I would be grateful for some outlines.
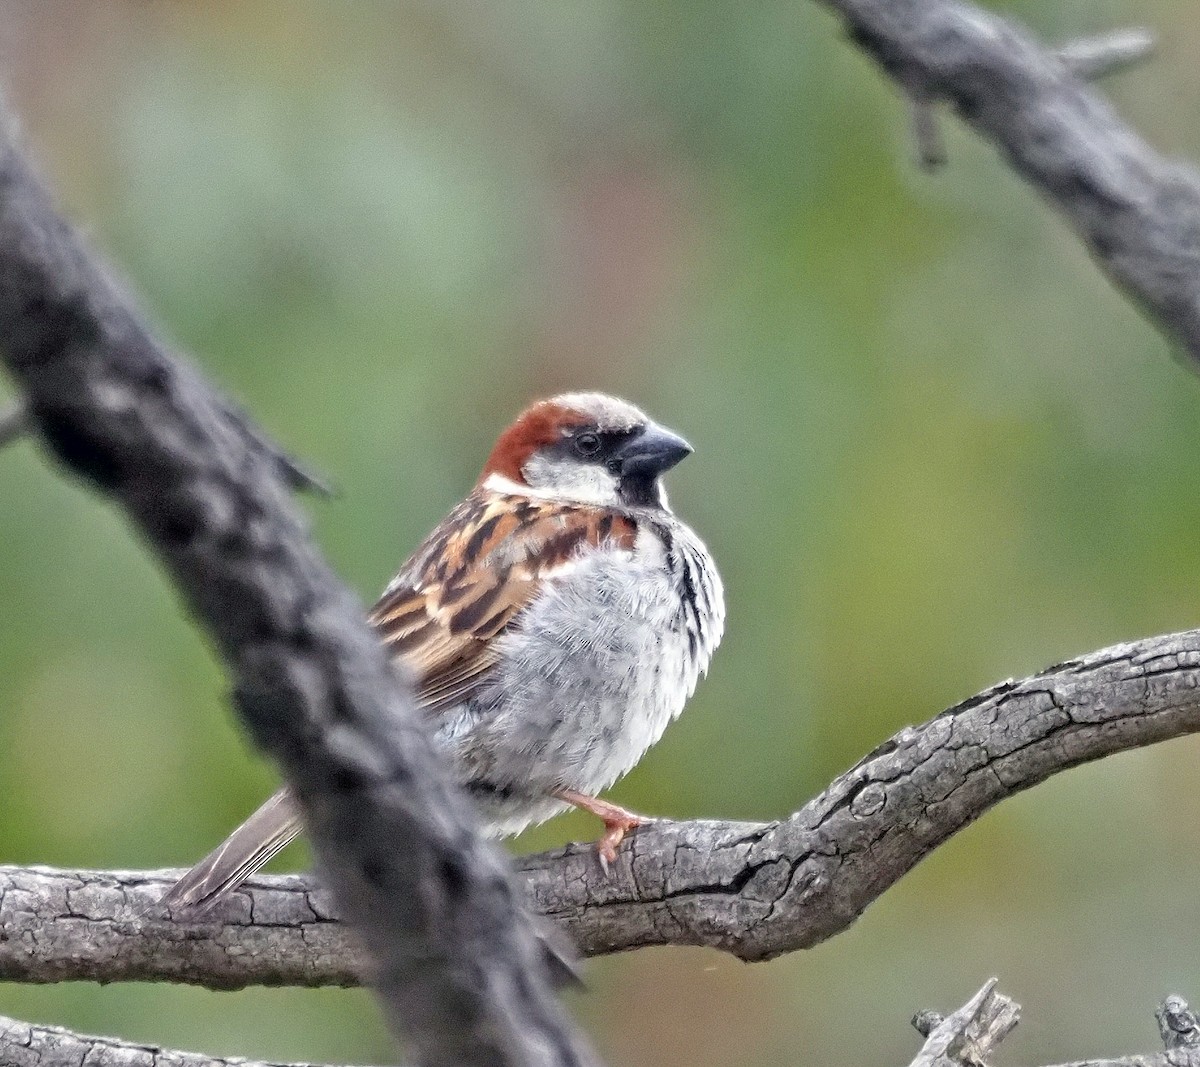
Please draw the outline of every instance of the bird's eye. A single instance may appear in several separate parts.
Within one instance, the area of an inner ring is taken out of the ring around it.
[[[594,433],[588,432],[580,434],[574,438],[574,446],[576,450],[580,455],[589,457],[594,455],[600,450],[601,444],[599,436]]]

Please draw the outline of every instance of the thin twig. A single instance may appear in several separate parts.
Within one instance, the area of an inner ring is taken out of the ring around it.
[[[1099,35],[1078,38],[1058,48],[1054,54],[1075,75],[1085,81],[1098,80],[1142,62],[1154,53],[1157,41],[1154,35],[1146,28],[1126,28]],[[944,167],[948,157],[936,110],[936,100],[921,83],[899,78],[909,103],[917,166],[928,173]]]
[[[0,412],[0,447],[4,447],[27,433],[28,429],[28,420],[25,408],[19,404],[14,404]]]
[[[1104,35],[1080,38],[1065,44],[1057,50],[1057,56],[1075,75],[1089,81],[1097,80],[1143,62],[1154,53],[1157,43],[1155,35],[1145,28],[1136,27],[1113,31]]]
[[[911,91],[907,94],[909,102],[913,135],[916,151],[917,165],[923,170],[931,172],[943,167],[947,161],[947,154],[944,141],[935,110],[935,102],[928,95],[918,91]]]

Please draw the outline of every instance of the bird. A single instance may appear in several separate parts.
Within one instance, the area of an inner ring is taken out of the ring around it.
[[[638,762],[690,699],[724,633],[725,609],[722,581],[707,546],[670,508],[661,477],[694,450],[683,438],[657,424],[631,403],[602,393],[577,392],[540,400],[527,407],[497,439],[471,492],[427,536],[385,589],[367,616],[391,657],[409,671],[422,715],[476,806],[484,834],[506,838],[575,806],[597,816],[605,827],[595,846],[606,870],[626,835],[648,820],[599,796]],[[302,829],[297,804],[285,786],[171,887],[161,901],[169,908],[206,908],[236,888],[285,847]]]

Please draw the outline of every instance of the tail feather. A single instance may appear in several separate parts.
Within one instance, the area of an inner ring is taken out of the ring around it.
[[[172,886],[162,898],[161,904],[170,909],[188,908],[195,909],[206,908],[236,888],[265,865],[299,834],[302,828],[294,801],[285,787],[275,793],[229,836],[220,846],[199,862]]]
[[[259,870],[293,840],[302,830],[295,803],[288,790],[284,788],[275,793],[246,820],[219,846],[182,876],[165,894],[155,909],[164,907],[175,914],[183,910],[203,911],[230,893]],[[583,985],[576,948],[564,932],[541,920],[537,921],[537,935],[543,959],[556,987]]]

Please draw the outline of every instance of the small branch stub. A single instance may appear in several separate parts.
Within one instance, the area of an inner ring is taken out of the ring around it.
[[[923,1037],[928,1038],[938,1026],[942,1024],[945,1018],[943,1014],[932,1009],[924,1009],[912,1017],[911,1024]]]
[[[1084,81],[1094,81],[1118,72],[1145,60],[1153,54],[1157,44],[1155,36],[1146,28],[1134,27],[1076,39],[1065,44],[1056,51],[1057,58],[1075,75]],[[932,172],[941,169],[949,160],[936,109],[936,100],[917,82],[900,79],[900,83],[908,100],[917,166],[923,171]]]
[[[1152,55],[1157,45],[1155,36],[1146,28],[1127,28],[1099,36],[1082,38],[1069,42],[1058,49],[1058,57],[1075,75],[1086,80],[1095,80],[1112,74],[1143,61]]]
[[[1169,1050],[1182,1049],[1200,1049],[1200,1021],[1184,999],[1175,994],[1166,998],[1156,1011],[1156,1018],[1165,1048]]]
[[[934,101],[926,94],[918,90],[908,92],[913,137],[916,147],[916,158],[918,167],[927,172],[938,170],[948,161],[944,140],[934,107]]]
[[[995,1048],[1019,1022],[1020,1006],[1007,997],[995,992],[996,979],[992,979],[963,1007],[947,1018],[932,1010],[918,1012],[911,1023],[927,1040],[910,1067],[991,1067]],[[1156,1009],[1156,1016],[1166,1052],[1074,1061],[1056,1067],[1200,1067],[1200,1021],[1183,998],[1171,995]]]
[[[0,449],[27,433],[29,427],[27,414],[25,408],[19,404],[15,404],[0,411]]]
[[[927,1039],[920,1052],[909,1067],[989,1067],[993,1051],[1016,1026],[1020,1016],[1020,1005],[994,990],[998,980],[994,978],[987,982],[967,1004],[946,1018],[933,1011],[920,1012],[913,1020],[913,1024]]]

